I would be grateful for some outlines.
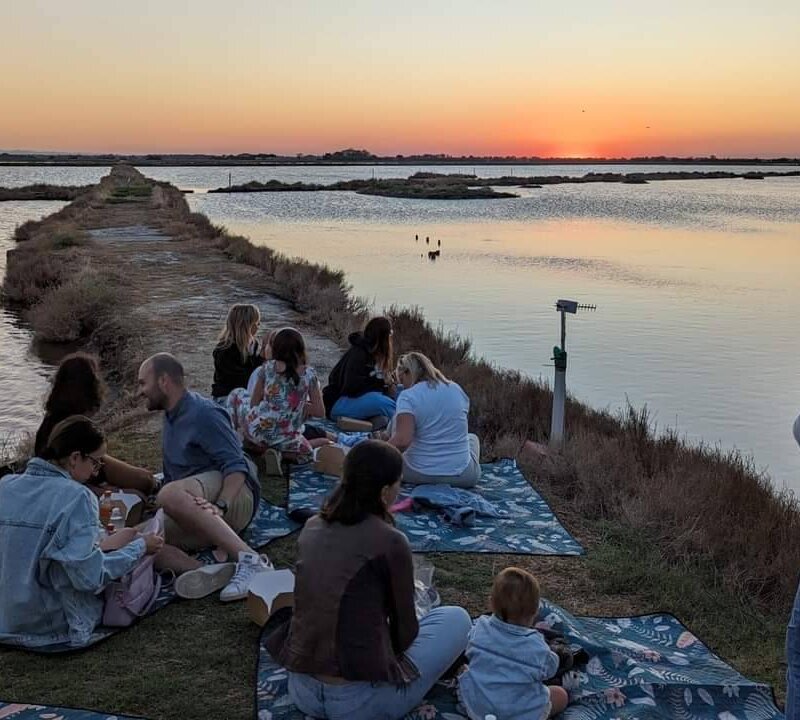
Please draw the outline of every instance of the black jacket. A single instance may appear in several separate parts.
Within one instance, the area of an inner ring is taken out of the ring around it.
[[[257,342],[254,349],[244,362],[242,358],[241,353],[236,345],[231,345],[226,347],[218,346],[213,350],[214,374],[212,389],[213,398],[225,397],[234,389],[247,387],[250,376],[264,361],[260,353],[260,348]]]
[[[369,392],[380,392],[384,394],[388,394],[388,387],[380,370],[375,367],[375,363],[361,332],[350,334],[348,339],[351,346],[333,368],[329,375],[329,384],[323,389],[323,398],[327,414],[330,416],[331,410],[338,399],[343,396],[350,397],[359,397]]]

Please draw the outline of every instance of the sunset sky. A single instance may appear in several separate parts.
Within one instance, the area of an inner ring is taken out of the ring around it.
[[[316,153],[357,146],[381,154],[428,152],[557,156],[630,156],[637,155],[800,156],[800,2],[796,0],[636,0],[495,0],[436,0],[308,2],[303,0],[157,1],[118,2],[86,0],[64,2],[3,0],[0,11],[0,148],[100,152],[243,152]]]

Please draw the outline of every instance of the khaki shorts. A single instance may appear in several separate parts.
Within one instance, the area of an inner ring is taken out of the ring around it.
[[[209,471],[171,482],[170,485],[177,485],[193,496],[201,497],[213,503],[217,500],[221,492],[223,483],[223,475],[218,471]],[[228,510],[224,517],[225,522],[238,534],[242,532],[249,524],[253,515],[254,497],[250,488],[245,484],[233,502],[229,504]],[[185,531],[167,514],[165,520],[165,538],[167,543],[178,546],[190,551],[201,549],[209,545],[208,541]]]

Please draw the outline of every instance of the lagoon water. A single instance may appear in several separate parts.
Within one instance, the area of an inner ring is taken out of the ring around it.
[[[429,320],[471,337],[476,351],[499,365],[551,379],[551,348],[558,340],[558,316],[552,305],[560,297],[598,304],[597,312],[567,317],[568,388],[575,397],[597,407],[648,406],[660,426],[674,426],[689,439],[742,450],[770,474],[776,487],[800,490],[800,452],[791,436],[791,423],[800,410],[800,178],[773,178],[762,181],[728,180],[665,181],[641,185],[560,185],[519,191],[521,198],[508,200],[434,201],[381,198],[342,193],[193,194],[189,204],[221,225],[288,253],[344,269],[356,293],[372,300],[377,309],[393,303],[420,305]],[[230,168],[234,183],[253,179],[322,182],[372,175],[373,167]],[[0,168],[0,186],[38,181],[77,184],[95,181],[105,172],[102,168]],[[227,184],[229,168],[144,168],[144,173],[196,191]],[[581,174],[592,171],[650,171],[664,167],[515,166],[514,174]],[[378,177],[403,177],[421,168],[375,167]],[[491,177],[509,173],[509,167],[477,167],[479,174]],[[0,397],[0,424],[15,411],[4,395]],[[428,262],[426,252],[441,240],[442,257]],[[9,208],[0,203],[0,230],[8,225]],[[0,387],[6,384],[6,352],[4,348]],[[436,168],[427,170],[469,172],[471,168]]]
[[[51,370],[50,366],[39,358],[31,346],[31,332],[20,315],[0,304],[0,355],[2,359],[0,366],[0,457],[6,444],[13,444],[20,440],[23,434],[37,427],[42,415],[42,404]],[[64,202],[0,202],[0,280],[5,274],[6,252],[15,245],[11,237],[16,225],[26,221],[38,219],[60,209]]]

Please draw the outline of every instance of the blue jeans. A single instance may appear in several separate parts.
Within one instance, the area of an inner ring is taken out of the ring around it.
[[[441,676],[465,650],[472,623],[466,611],[459,607],[440,607],[434,609],[420,620],[419,633],[406,654],[418,669],[420,677],[409,684],[399,687],[390,683],[351,682],[341,685],[326,684],[309,675],[290,672],[288,690],[292,702],[307,716],[332,720],[363,718],[374,720],[399,720],[421,703],[425,696]]]
[[[787,684],[785,715],[786,720],[800,720],[800,584],[798,588],[786,633]]]
[[[395,400],[390,397],[379,392],[369,392],[358,397],[341,396],[334,405],[330,412],[331,419],[335,420],[342,416],[364,420],[377,416],[383,416],[390,419],[394,416],[396,407]]]

